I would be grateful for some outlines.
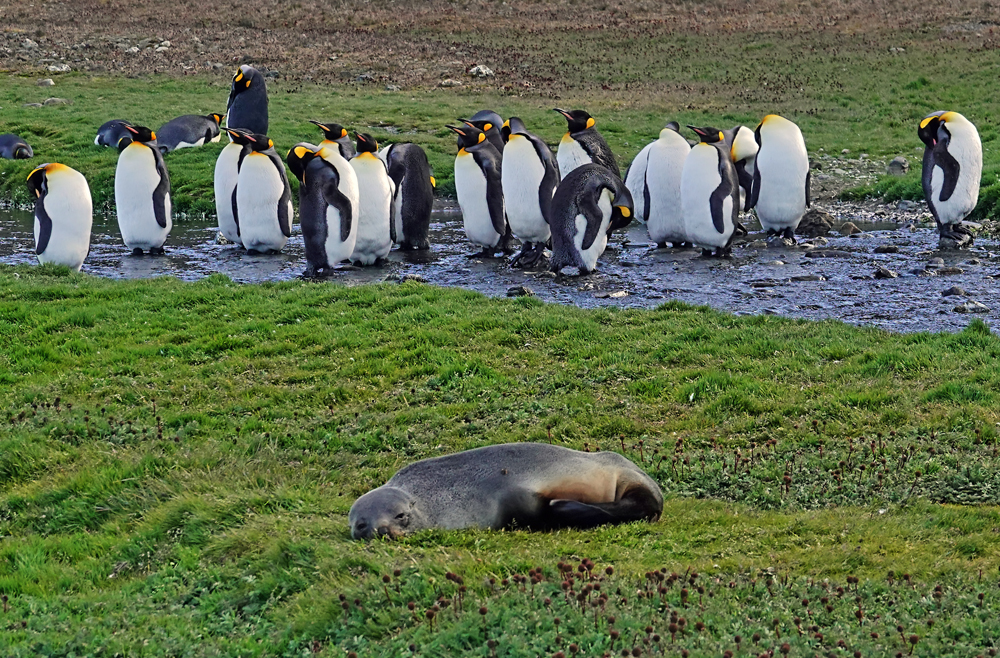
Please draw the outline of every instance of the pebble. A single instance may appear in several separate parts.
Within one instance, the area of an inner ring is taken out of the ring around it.
[[[874,249],[874,253],[880,254],[884,254],[899,253],[899,247],[894,245],[882,245]]]
[[[858,234],[863,232],[857,225],[852,222],[846,222],[839,228],[839,232],[843,235],[848,236]]]
[[[900,211],[906,212],[909,211],[914,210],[917,206],[916,202],[909,200],[901,200],[897,203],[896,208]]]
[[[826,281],[827,279],[825,276],[817,274],[811,274],[809,275],[804,275],[794,276],[789,279],[793,282],[803,282],[822,281]]]
[[[902,156],[897,156],[887,165],[887,172],[891,175],[903,175],[908,172],[910,166],[908,160]]]
[[[47,70],[50,72],[59,73],[64,73],[69,72],[73,69],[67,64],[55,64],[47,66]]]
[[[887,279],[896,278],[900,275],[896,272],[883,267],[880,267],[875,270],[874,277],[876,279]]]
[[[969,301],[954,307],[953,311],[957,313],[989,313],[990,308],[979,302],[973,301]]]
[[[43,101],[43,105],[47,106],[52,105],[71,105],[72,101],[62,98],[51,97]]]
[[[942,296],[946,297],[949,296],[967,296],[968,294],[964,289],[959,286],[952,286],[942,292]]]
[[[941,267],[945,264],[943,258],[937,257],[930,259],[925,267],[932,268]]]
[[[962,274],[965,272],[962,268],[951,266],[947,267],[942,267],[937,270],[937,274],[942,275],[947,275]]]
[[[462,82],[450,78],[442,81],[439,85],[441,87],[457,87],[462,86]]]
[[[385,90],[388,91],[392,92],[396,92],[400,91],[400,87],[397,85],[389,84],[391,85],[386,85]]]
[[[619,290],[611,292],[605,291],[595,293],[595,298],[603,299],[606,298],[611,298],[613,299],[626,297],[629,293],[624,290]]]
[[[817,250],[812,250],[805,253],[805,257],[812,258],[849,258],[854,257],[852,253],[847,251],[832,249],[815,249]]]
[[[488,67],[484,65],[480,64],[472,67],[466,72],[474,77],[478,77],[482,78],[495,76],[493,70]]]
[[[973,258],[966,261],[967,266],[968,265],[980,265],[981,261],[977,258]]]
[[[519,297],[534,296],[533,290],[526,286],[520,285],[511,287],[505,292],[508,297]]]
[[[46,87],[55,85],[54,81],[50,78],[44,78],[46,79],[41,79],[37,81],[37,86]]]

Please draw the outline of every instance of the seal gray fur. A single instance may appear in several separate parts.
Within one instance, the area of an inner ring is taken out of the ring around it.
[[[23,139],[18,136],[11,133],[0,135],[0,157],[7,159],[31,159],[34,155],[33,150],[29,144]]]
[[[620,523],[639,520],[657,521],[662,511],[663,499],[659,487],[648,475],[625,457],[613,452],[586,453],[558,446],[536,443],[513,443],[484,447],[445,456],[417,461],[401,469],[385,484],[361,496],[351,508],[349,516],[352,538],[359,539],[383,536],[397,537],[426,529],[499,528],[511,526],[541,529],[566,527],[587,528],[608,523]]]

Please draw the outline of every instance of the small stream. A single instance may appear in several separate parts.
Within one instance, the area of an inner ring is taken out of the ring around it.
[[[654,250],[642,225],[634,224],[625,233],[613,237],[594,274],[578,277],[556,276],[545,271],[527,272],[511,269],[503,259],[470,259],[465,256],[476,251],[465,239],[460,212],[453,202],[438,200],[432,217],[431,232],[432,248],[429,252],[392,252],[384,265],[364,269],[343,265],[328,279],[349,285],[381,281],[411,274],[435,285],[466,287],[490,296],[505,296],[513,286],[526,286],[542,300],[585,307],[654,307],[670,300],[705,305],[740,314],[772,314],[813,319],[830,318],[902,332],[962,330],[974,316],[993,324],[1000,314],[1000,288],[993,276],[1000,277],[1000,243],[979,237],[971,251],[937,253],[937,234],[932,225],[899,223],[907,218],[859,206],[838,203],[826,208],[841,221],[854,221],[865,233],[850,237],[835,235],[817,247],[770,247],[759,233],[759,225],[750,224],[751,234],[735,243],[733,260],[702,259],[697,251]],[[121,242],[115,216],[95,216],[90,252],[82,272],[116,279],[170,276],[192,281],[217,272],[243,283],[287,280],[300,276],[306,265],[297,223],[285,252],[275,255],[247,255],[241,248],[216,243],[215,221],[204,219],[175,223],[163,256],[132,256]],[[30,212],[0,208],[0,264],[37,263],[33,251],[33,219]],[[953,310],[971,300],[986,305],[977,315]],[[872,276],[879,266],[898,272],[899,278],[876,279]],[[966,296],[942,296],[942,292],[956,285],[966,291]],[[896,246],[899,253],[874,253],[876,246]],[[930,262],[935,257],[943,258],[943,265]]]

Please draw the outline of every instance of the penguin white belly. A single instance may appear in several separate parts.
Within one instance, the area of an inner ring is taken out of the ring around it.
[[[557,162],[559,167],[561,179],[565,179],[568,174],[579,166],[592,163],[592,158],[585,150],[580,143],[571,137],[567,132],[563,137],[557,149]]]
[[[273,162],[264,154],[251,152],[244,159],[239,172],[236,196],[242,242],[247,249],[262,252],[282,250],[289,239],[282,233],[278,218],[278,203],[284,191],[284,185]],[[289,221],[293,218],[290,200],[288,203]]]
[[[599,258],[605,250],[608,242],[607,230],[610,223],[613,197],[609,189],[604,189],[599,197],[597,205],[601,212],[601,223],[596,238],[586,251],[582,247],[587,224],[587,220],[582,214],[578,214],[575,219],[576,232],[573,239],[575,247],[580,255],[587,271],[594,271]]]
[[[217,161],[214,178],[215,198],[219,228],[224,237],[230,241],[242,246],[242,242],[233,212],[232,199],[233,192],[237,185],[238,173],[238,161],[242,146],[231,143],[222,150]]]
[[[204,137],[202,137],[192,143],[182,141],[178,143],[174,150],[185,148],[198,147],[204,145]]]
[[[354,251],[358,234],[358,225],[357,221],[352,222],[351,230],[346,240],[341,240],[341,215],[338,209],[328,206],[326,210],[327,234],[324,246],[328,262],[330,266],[349,259]]]
[[[463,214],[464,227],[468,238],[472,243],[485,247],[495,247],[502,236],[494,230],[487,201],[487,182],[484,174],[475,161],[474,156],[466,152],[457,156],[455,163],[455,182],[458,201]]]
[[[69,179],[61,182],[57,189],[50,178],[49,190],[43,201],[45,211],[52,223],[51,233],[45,250],[36,256],[40,264],[48,263],[64,265],[76,271],[80,270],[89,250],[92,225],[92,202],[89,186],[82,174],[71,170],[60,175]],[[40,224],[36,216],[34,223],[34,231],[36,248],[40,235]]]
[[[546,242],[551,234],[550,227],[543,217],[540,205],[539,189],[545,173],[545,168],[538,156],[534,146],[527,138],[519,135],[512,135],[504,150],[501,172],[501,179],[506,215],[514,236],[523,241],[530,242]]]
[[[393,217],[396,239],[396,243],[402,243],[406,241],[407,237],[404,231],[402,211],[403,205],[403,200],[406,178],[405,174],[400,182],[399,187],[394,196],[393,205]]]
[[[960,140],[954,134],[947,150],[958,161],[960,169],[958,181],[954,191],[949,199],[943,202],[939,200],[944,183],[944,172],[939,166],[935,166],[932,172],[932,197],[935,209],[942,224],[955,224],[960,222],[973,211],[978,201],[982,166],[982,155],[981,146],[977,138],[973,147],[967,144],[968,140]]]
[[[392,245],[390,233],[390,205],[392,201],[391,183],[383,163],[370,153],[364,153],[349,161],[356,173],[359,191],[360,207],[358,215],[356,244],[350,257],[352,261],[360,262],[364,265],[371,265],[388,254]]]
[[[211,141],[209,142],[216,143],[220,142],[221,136],[221,132],[218,134],[210,140]]]
[[[349,201],[353,210],[352,232],[356,232],[355,228],[357,224],[360,204],[359,189],[359,183],[354,167],[344,158],[340,154],[337,146],[335,143],[333,148],[324,147],[318,150],[318,155],[333,166],[337,171],[339,180],[338,189]]]
[[[686,158],[681,178],[681,201],[685,232],[689,241],[702,248],[710,248],[723,247],[728,243],[733,230],[730,222],[724,221],[725,232],[721,233],[715,228],[710,207],[710,199],[713,193],[723,181],[719,169],[718,151],[712,145],[700,144],[694,147]],[[725,212],[732,212],[732,199],[730,195],[723,203],[723,218],[729,217]]]
[[[667,144],[659,140],[652,145],[647,166],[645,184],[649,187],[650,205],[647,227],[650,238],[657,243],[671,242],[676,243],[688,241],[681,201],[681,179],[685,162],[691,150],[687,143]]]
[[[140,249],[147,250],[162,247],[166,240],[172,227],[171,206],[169,192],[165,199],[166,227],[162,227],[157,223],[154,209],[153,192],[160,183],[160,176],[156,169],[156,162],[152,150],[147,146],[134,142],[124,149],[119,157],[115,177],[115,196],[118,222],[124,244],[130,249]]]
[[[635,220],[641,223],[646,223],[645,190],[648,162],[651,149],[656,142],[652,142],[642,149],[633,161],[628,169],[625,184],[633,198]]]
[[[762,146],[756,157],[755,164],[760,173],[760,190],[755,208],[759,219],[763,228],[779,231],[787,228],[796,229],[806,209],[805,184],[809,169],[808,155],[800,135],[796,134],[786,136],[771,136]]]

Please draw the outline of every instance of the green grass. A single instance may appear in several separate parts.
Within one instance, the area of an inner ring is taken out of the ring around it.
[[[701,657],[736,649],[731,636],[761,634],[763,647],[778,643],[769,620],[776,617],[794,656],[836,649],[836,639],[869,657],[902,650],[895,624],[920,637],[913,655],[976,655],[996,641],[996,618],[979,607],[996,608],[999,521],[997,436],[1000,341],[978,320],[962,333],[898,335],[836,323],[734,316],[672,303],[651,311],[554,307],[529,298],[491,300],[471,292],[408,284],[348,287],[300,281],[242,287],[219,275],[198,282],[101,280],[50,267],[0,267],[0,590],[8,599],[0,626],[4,655],[328,655],[395,656],[412,642],[418,655],[491,655],[477,608],[487,606],[486,633],[503,656],[551,655],[578,641],[589,657],[610,649],[609,615],[623,637],[613,650],[643,645],[647,623],[666,641],[670,608],[708,630],[684,635],[673,646]],[[657,479],[667,496],[662,521],[581,532],[426,532],[399,542],[351,542],[345,518],[354,499],[412,460],[498,442],[534,440],[577,448],[622,450]],[[556,562],[584,558],[616,570],[603,585],[610,598],[593,627],[593,609],[564,602]],[[699,573],[705,599],[681,606],[679,584],[646,598],[643,573],[662,568],[680,574]],[[539,567],[544,581],[524,590],[500,581]],[[456,589],[445,572],[459,573],[467,586],[464,614],[453,614]],[[431,630],[424,614],[440,596],[450,600]],[[387,598],[380,577],[400,569]],[[857,596],[867,617],[857,626]],[[799,636],[793,617],[807,619]]]

